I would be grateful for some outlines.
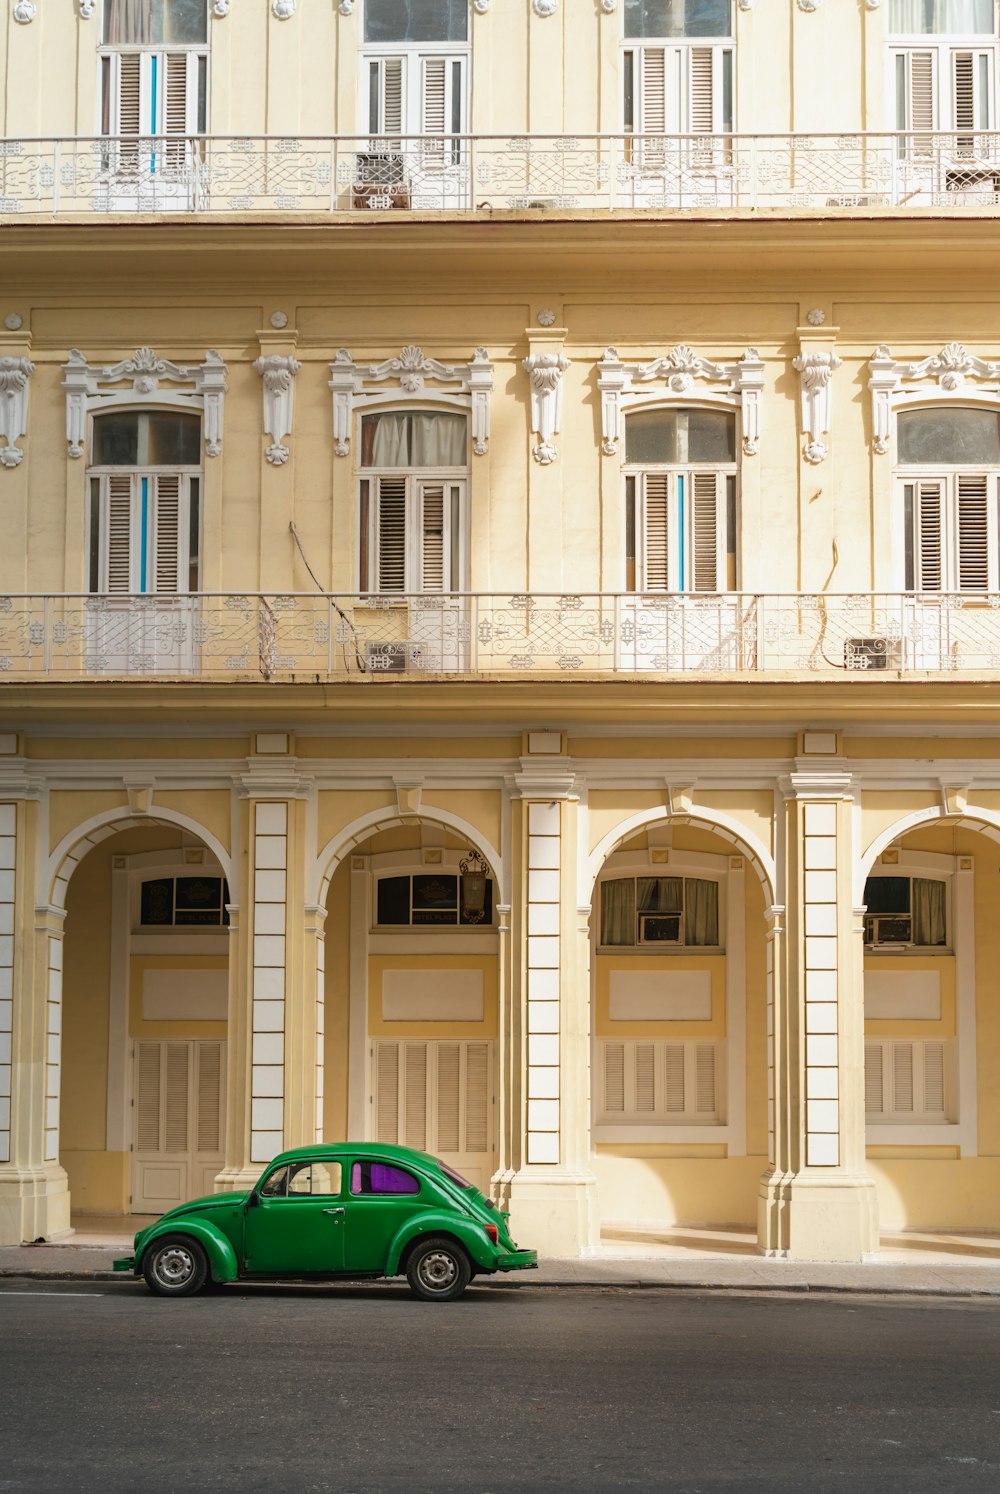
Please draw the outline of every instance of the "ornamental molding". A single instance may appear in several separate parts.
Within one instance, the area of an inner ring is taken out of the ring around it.
[[[600,0],[601,9],[604,14],[613,14],[617,11],[618,0]]]
[[[893,415],[897,409],[909,403],[935,401],[950,401],[963,391],[971,393],[975,398],[1000,403],[1000,361],[986,360],[969,353],[962,343],[952,342],[945,345],[939,353],[914,361],[896,361],[887,345],[879,345],[870,360],[868,387],[872,394],[873,410],[873,449],[876,454],[886,454],[890,450]],[[967,385],[970,380],[979,382],[979,387],[968,392]]]
[[[287,355],[269,354],[258,357],[252,367],[262,377],[264,433],[272,439],[265,452],[266,460],[272,465],[283,465],[290,457],[290,449],[284,443],[284,438],[292,432],[294,381],[301,367],[299,360]]]
[[[38,9],[32,0],[18,0],[13,9],[13,19],[20,24],[29,24],[35,17]]]
[[[213,0],[212,9],[212,14],[218,18],[224,18],[230,13],[231,7],[231,0]]]
[[[797,4],[800,11],[809,14],[816,12],[820,9],[821,0],[797,0]]]
[[[272,0],[271,10],[273,15],[277,20],[282,21],[288,20],[295,14],[296,8],[296,0]]]
[[[82,20],[88,20],[92,18],[97,7],[97,0],[79,0],[79,15]],[[221,0],[216,0],[216,4],[221,3]],[[228,6],[228,0],[226,2]]]
[[[558,8],[559,0],[532,0],[532,8],[535,14],[542,18],[547,18],[555,14]]]
[[[485,14],[491,9],[492,0],[473,0],[473,9],[478,14]]]
[[[402,396],[417,396],[420,401],[471,412],[471,432],[474,455],[481,456],[487,452],[490,432],[491,402],[494,380],[493,366],[486,348],[477,347],[469,363],[458,365],[446,364],[426,355],[418,345],[406,345],[397,356],[376,364],[356,364],[347,349],[340,349],[329,366],[331,373],[329,384],[333,398],[333,430],[336,455],[342,457],[349,455],[354,407],[369,409],[388,404],[398,404]],[[453,388],[427,388],[428,381]]]
[[[529,374],[531,382],[531,430],[538,434],[538,441],[532,451],[533,459],[541,465],[548,465],[556,458],[557,451],[552,438],[560,430],[561,420],[563,374],[570,365],[570,360],[560,352],[535,352],[523,360],[523,367]]]
[[[756,348],[748,347],[741,358],[733,363],[716,363],[697,355],[689,345],[679,344],[664,355],[644,364],[622,362],[615,347],[608,347],[598,365],[598,386],[601,392],[603,453],[610,456],[617,453],[623,412],[643,405],[681,402],[692,398],[739,409],[741,414],[742,448],[745,457],[758,455],[760,442],[761,395],[764,385],[764,366]],[[665,386],[651,389],[634,387],[653,383]],[[701,390],[698,383],[725,387]]]
[[[803,449],[803,458],[812,465],[820,464],[829,453],[829,446],[823,438],[829,433],[831,422],[831,388],[833,372],[842,364],[841,358],[831,351],[813,349],[802,353],[793,360],[793,368],[800,373],[801,407],[803,429],[808,438]]]
[[[28,403],[29,381],[36,367],[27,357],[0,356],[0,439],[5,439],[6,445],[0,451],[0,465],[8,469],[16,468],[23,460],[23,450],[15,443],[26,433]]]
[[[339,0],[338,8],[338,12],[341,16],[346,17],[353,15],[355,8],[355,0]]]
[[[224,397],[228,388],[228,368],[217,351],[209,350],[202,365],[184,366],[158,357],[150,347],[141,347],[130,358],[111,365],[91,366],[82,352],[71,348],[64,369],[63,387],[66,392],[68,456],[75,459],[84,455],[87,414],[120,406],[166,406],[203,411],[203,438],[207,456],[217,457],[222,451]],[[185,387],[161,388],[163,383]]]

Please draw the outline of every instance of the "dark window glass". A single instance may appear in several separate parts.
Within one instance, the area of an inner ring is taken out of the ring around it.
[[[901,464],[912,465],[944,464],[951,465],[1000,465],[1000,416],[991,409],[945,408],[903,411],[898,414],[898,459]]]
[[[182,45],[205,43],[207,39],[207,0],[104,0],[103,39],[107,45],[145,45],[163,43]]]
[[[468,0],[364,0],[364,40],[370,43],[413,42],[465,42],[468,36]]]
[[[439,1163],[440,1169],[444,1176],[457,1186],[464,1191],[474,1191],[476,1186],[458,1173],[443,1163]]]
[[[641,464],[731,463],[735,461],[735,416],[721,411],[695,408],[641,411],[630,415],[626,420],[625,462]]]
[[[157,411],[126,411],[97,416],[94,422],[94,466],[198,466],[200,462],[200,417],[194,413]]]
[[[222,895],[223,882],[220,878],[179,877],[175,881],[175,922],[179,925],[219,925],[221,921]]]
[[[867,879],[864,894],[864,900],[868,914],[906,913],[910,912],[910,879],[906,877],[886,877],[880,876]]]
[[[377,923],[389,925],[408,925],[410,920],[410,878],[406,876],[379,879],[377,886]]]
[[[625,0],[625,36],[631,38],[724,37],[731,35],[731,0]]]
[[[141,888],[141,901],[140,920],[143,925],[171,925],[173,921],[174,906],[173,901],[173,879],[161,879],[144,882]]]
[[[431,875],[414,875],[412,896],[413,908],[412,920],[414,925],[423,924],[457,924],[457,876]]]
[[[391,1164],[371,1161],[353,1163],[351,1177],[351,1193],[355,1195],[390,1194],[420,1194],[419,1180],[407,1171]]]

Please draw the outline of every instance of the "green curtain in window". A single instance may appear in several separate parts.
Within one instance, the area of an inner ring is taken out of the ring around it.
[[[946,884],[942,881],[914,878],[912,884],[912,935],[914,945],[931,946],[944,945],[946,941]]]
[[[606,881],[601,884],[601,945],[633,945],[635,941],[635,881],[631,878]]]
[[[637,901],[640,912],[668,913],[681,912],[683,908],[682,893],[682,878],[651,877],[639,877],[637,883],[638,896]]]
[[[715,946],[719,944],[718,919],[718,884],[714,881],[698,879],[685,879],[685,944]]]

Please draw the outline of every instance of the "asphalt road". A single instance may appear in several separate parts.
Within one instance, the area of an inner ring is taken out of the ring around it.
[[[892,1491],[901,1494],[995,1493],[1000,1486],[1000,1305],[965,1300],[712,1294],[612,1289],[481,1288],[452,1305],[421,1305],[399,1287],[239,1287],[179,1302],[151,1298],[142,1284],[0,1282],[0,1491],[116,1491],[230,1490],[367,1494],[371,1491],[471,1491],[475,1494],[539,1491],[665,1490],[685,1494],[721,1491]]]

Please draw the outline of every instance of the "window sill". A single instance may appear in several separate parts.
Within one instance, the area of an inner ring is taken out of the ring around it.
[[[893,1122],[870,1122],[866,1124],[866,1145],[959,1146],[961,1137],[961,1127],[959,1123]]]
[[[644,1125],[628,1123],[597,1123],[592,1128],[591,1138],[593,1143],[647,1143],[682,1144],[696,1142],[708,1144],[728,1143],[731,1139],[730,1126],[718,1121],[693,1122],[687,1121],[680,1124],[665,1122]]]
[[[720,956],[725,955],[725,948],[718,946],[637,944],[609,946],[599,945],[596,950],[597,955],[658,956],[666,955],[671,957],[698,955]]]

